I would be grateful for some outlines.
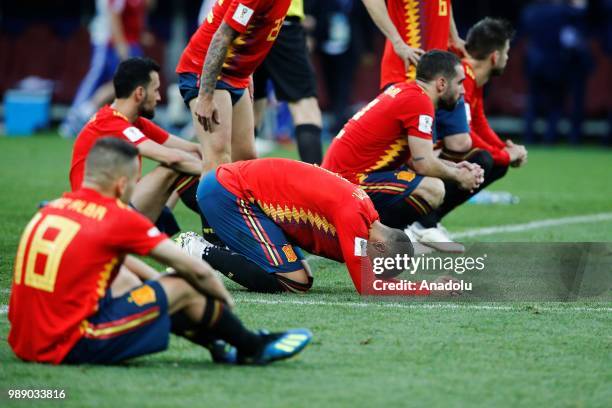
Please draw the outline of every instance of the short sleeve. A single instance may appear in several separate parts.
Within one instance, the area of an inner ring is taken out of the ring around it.
[[[147,119],[143,118],[139,118],[136,125],[144,136],[160,144],[164,144],[168,140],[169,136],[168,132],[157,125],[153,122]]]
[[[340,220],[336,221],[337,232],[343,257],[345,263],[356,290],[360,293],[364,291],[364,286],[369,280],[373,279],[373,274],[369,260],[366,252],[370,226],[374,221],[378,219],[378,214],[374,208],[369,198],[363,197],[364,203],[357,203],[353,206],[347,206],[342,213],[343,215]]]
[[[246,32],[248,26],[253,16],[257,11],[257,7],[261,0],[232,0],[232,2],[227,9],[224,20],[229,26],[240,33]]]
[[[139,213],[130,209],[126,208],[118,210],[118,215],[112,233],[109,237],[109,243],[115,250],[127,253],[133,253],[139,255],[146,255],[161,242],[169,238],[165,234],[160,232],[148,219]]]
[[[402,126],[405,130],[407,135],[429,140],[433,140],[433,135],[434,117],[435,117],[433,105],[426,95],[423,95],[415,101],[414,98],[406,98],[406,104],[402,103],[397,105],[403,107],[412,105],[413,109],[403,109],[399,112],[398,117],[402,124]]]

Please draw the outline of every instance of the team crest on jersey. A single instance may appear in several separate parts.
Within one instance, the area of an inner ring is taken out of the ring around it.
[[[283,251],[289,263],[290,262],[294,262],[297,260],[297,256],[292,247],[290,244],[287,244],[282,247],[282,251]]]
[[[128,300],[130,302],[132,302],[139,306],[142,306],[150,303],[154,303],[156,300],[156,295],[154,290],[151,286],[147,285],[143,285],[143,286],[131,291]]]
[[[399,171],[396,176],[398,180],[402,180],[408,182],[409,182],[413,181],[416,175],[414,172],[408,171]]]

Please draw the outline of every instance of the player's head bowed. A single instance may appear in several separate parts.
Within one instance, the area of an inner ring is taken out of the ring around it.
[[[416,76],[416,80],[425,86],[431,88],[435,94],[437,107],[447,110],[453,110],[464,91],[463,88],[463,81],[465,78],[465,74],[459,59],[456,55],[449,52],[437,50],[432,50],[422,56],[417,66]]]
[[[397,276],[405,270],[398,266],[399,263],[393,263],[394,267],[390,267],[384,261],[380,263],[380,259],[393,259],[406,257],[411,258],[414,254],[414,248],[408,236],[402,231],[398,229],[388,227],[378,221],[372,224],[369,240],[367,244],[367,254],[373,265],[383,265],[384,271],[376,275],[386,278]]]
[[[491,62],[491,75],[501,75],[505,69],[508,59],[508,53],[510,46],[510,41],[514,34],[514,30],[510,22],[502,19],[497,19],[486,17],[478,22],[468,31],[466,43],[466,50],[471,57],[477,60]]]
[[[160,66],[153,60],[149,58],[135,57],[122,61],[119,65],[113,78],[116,99],[127,99],[131,98],[138,105],[138,115],[150,119],[154,118],[156,103],[162,99],[159,92],[160,84],[160,80],[159,76]]]
[[[119,198],[124,202],[128,203],[132,194],[137,180],[139,164],[138,158],[138,149],[131,144],[116,137],[105,137],[98,140],[91,149],[87,157],[85,167],[85,178],[83,184],[84,187],[92,188],[107,195]]]

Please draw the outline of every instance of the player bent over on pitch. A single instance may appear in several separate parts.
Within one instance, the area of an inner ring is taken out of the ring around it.
[[[422,56],[416,68],[416,82],[394,84],[354,115],[334,139],[324,159],[322,167],[339,174],[358,185],[369,195],[380,214],[383,223],[394,228],[403,228],[435,209],[443,202],[445,193],[443,180],[448,181],[467,191],[476,189],[482,181],[483,171],[478,165],[466,162],[454,163],[438,159],[434,153],[433,136],[435,110],[453,110],[463,92],[464,73],[459,60],[455,55],[444,51],[430,51]],[[458,252],[464,247],[448,241],[442,241],[436,249]]]
[[[390,228],[382,224],[372,202],[362,190],[342,177],[314,165],[287,159],[265,158],[222,165],[203,179],[198,190],[198,201],[204,214],[228,249],[212,245],[194,233],[182,233],[178,239],[182,248],[193,256],[204,259],[226,276],[249,290],[268,293],[284,292],[306,292],[311,288],[314,278],[299,248],[323,257],[345,263],[354,285],[359,293],[368,294],[376,278],[372,270],[372,259],[407,255],[412,256],[412,246],[409,239],[402,231]],[[428,294],[421,291],[405,291],[405,295]]]
[[[185,254],[146,218],[126,205],[135,187],[139,167],[137,147],[116,138],[103,138],[93,146],[87,158],[83,186],[76,191],[65,194],[38,212],[24,230],[18,248],[9,308],[10,331],[8,341],[16,355],[26,361],[75,364],[82,363],[111,364],[135,357],[166,350],[170,332],[183,336],[195,343],[208,348],[217,362],[264,364],[295,355],[307,345],[311,338],[309,330],[300,329],[274,334],[248,331],[231,311],[233,300],[210,266]],[[173,268],[175,273],[161,276],[140,261],[123,263],[127,253],[147,255]],[[138,279],[149,279],[143,283]]]

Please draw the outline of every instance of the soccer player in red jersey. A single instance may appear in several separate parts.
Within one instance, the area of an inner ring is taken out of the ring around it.
[[[114,137],[98,139],[86,158],[85,175],[82,187],[53,201],[35,215],[24,230],[17,251],[8,317],[11,325],[8,341],[16,355],[23,360],[56,364],[103,363],[109,364],[167,349],[171,331],[211,350],[215,361],[263,364],[294,355],[306,346],[312,335],[306,330],[301,329],[270,335],[248,331],[231,311],[233,300],[208,264],[187,256],[146,218],[126,205],[134,189],[139,172],[138,149],[129,143]],[[174,273],[162,276],[141,261],[124,261],[127,253],[150,256],[174,269]],[[227,348],[225,342],[236,347]]]
[[[265,57],[279,33],[291,0],[226,0],[216,2],[204,22],[190,40],[179,61],[176,71],[179,75],[179,86],[185,102],[191,111],[194,121],[194,127],[202,145],[204,160],[204,173],[214,169],[220,164],[236,160],[252,159],[256,157],[254,146],[254,123],[251,96],[247,90],[252,74]]]
[[[382,224],[371,200],[362,190],[347,180],[318,166],[276,157],[221,165],[217,170],[206,175],[198,191],[198,201],[204,214],[228,249],[215,246],[193,233],[180,234],[178,242],[191,255],[205,260],[226,276],[250,290],[264,293],[291,292],[306,292],[312,287],[313,279],[309,266],[304,259],[300,248],[323,257],[345,263],[356,290],[362,294],[377,294],[374,284],[380,281],[374,273],[375,258],[394,258],[398,255],[412,256],[413,249],[409,239],[402,231],[390,228]],[[393,267],[380,272],[383,279],[388,279],[402,271]],[[392,293],[398,295],[429,294],[425,291],[401,289]]]
[[[363,0],[372,18],[387,38],[381,66],[381,87],[385,88],[391,84],[414,80],[416,76],[416,63],[423,52],[435,49],[446,50],[450,47],[461,55],[465,55],[464,42],[459,36],[454,22],[451,0],[387,0]],[[469,150],[469,127],[463,95],[452,110],[437,109],[435,117],[434,140],[443,140],[445,146],[454,151]],[[425,226],[416,223],[407,231],[414,239],[426,244],[439,242],[444,243],[453,242],[443,226],[437,224]]]
[[[390,87],[356,114],[337,135],[326,154],[322,166],[341,175],[358,184],[371,196],[384,224],[396,228],[403,228],[439,206],[444,197],[443,179],[453,183],[465,190],[474,190],[482,181],[482,168],[464,161],[457,164],[441,160],[434,155],[432,136],[434,125],[434,108],[453,109],[463,89],[464,72],[458,58],[453,54],[443,51],[430,51],[422,56],[417,66],[417,78],[415,82],[397,84]],[[450,250],[446,242],[442,249]]]
[[[180,196],[193,210],[199,213],[195,199],[195,188],[201,169],[200,151],[198,145],[169,134],[149,120],[153,118],[156,105],[160,99],[159,92],[159,66],[151,59],[135,57],[122,62],[119,66],[113,80],[117,97],[110,106],[105,106],[98,111],[81,131],[74,143],[70,173],[70,181],[73,192],[81,187],[84,175],[85,159],[90,149],[100,137],[110,135],[130,142],[137,146],[140,155],[158,162],[159,166],[139,180],[131,204],[152,221],[158,219],[171,193],[177,188],[184,193]],[[186,190],[190,185],[192,190]]]
[[[417,224],[424,228],[411,228],[414,235],[427,234],[427,229],[436,226],[444,216],[482,189],[504,176],[509,166],[520,167],[527,162],[527,152],[525,147],[514,143],[510,140],[503,142],[489,125],[484,110],[483,87],[491,78],[502,74],[507,63],[510,41],[513,35],[513,30],[509,23],[499,19],[485,18],[472,27],[468,33],[466,44],[467,56],[462,62],[465,72],[464,84],[466,109],[469,114],[470,136],[465,149],[458,151],[449,148],[444,140],[440,157],[454,162],[465,161],[479,164],[484,169],[484,183],[475,191],[460,190],[450,183],[445,183],[446,194],[442,205],[419,220]]]
[[[383,58],[381,64],[381,88],[396,83],[416,79],[416,65],[422,53],[435,49],[446,50],[451,46],[464,54],[464,42],[459,36],[452,15],[451,0],[362,0],[374,22],[387,38]]]

